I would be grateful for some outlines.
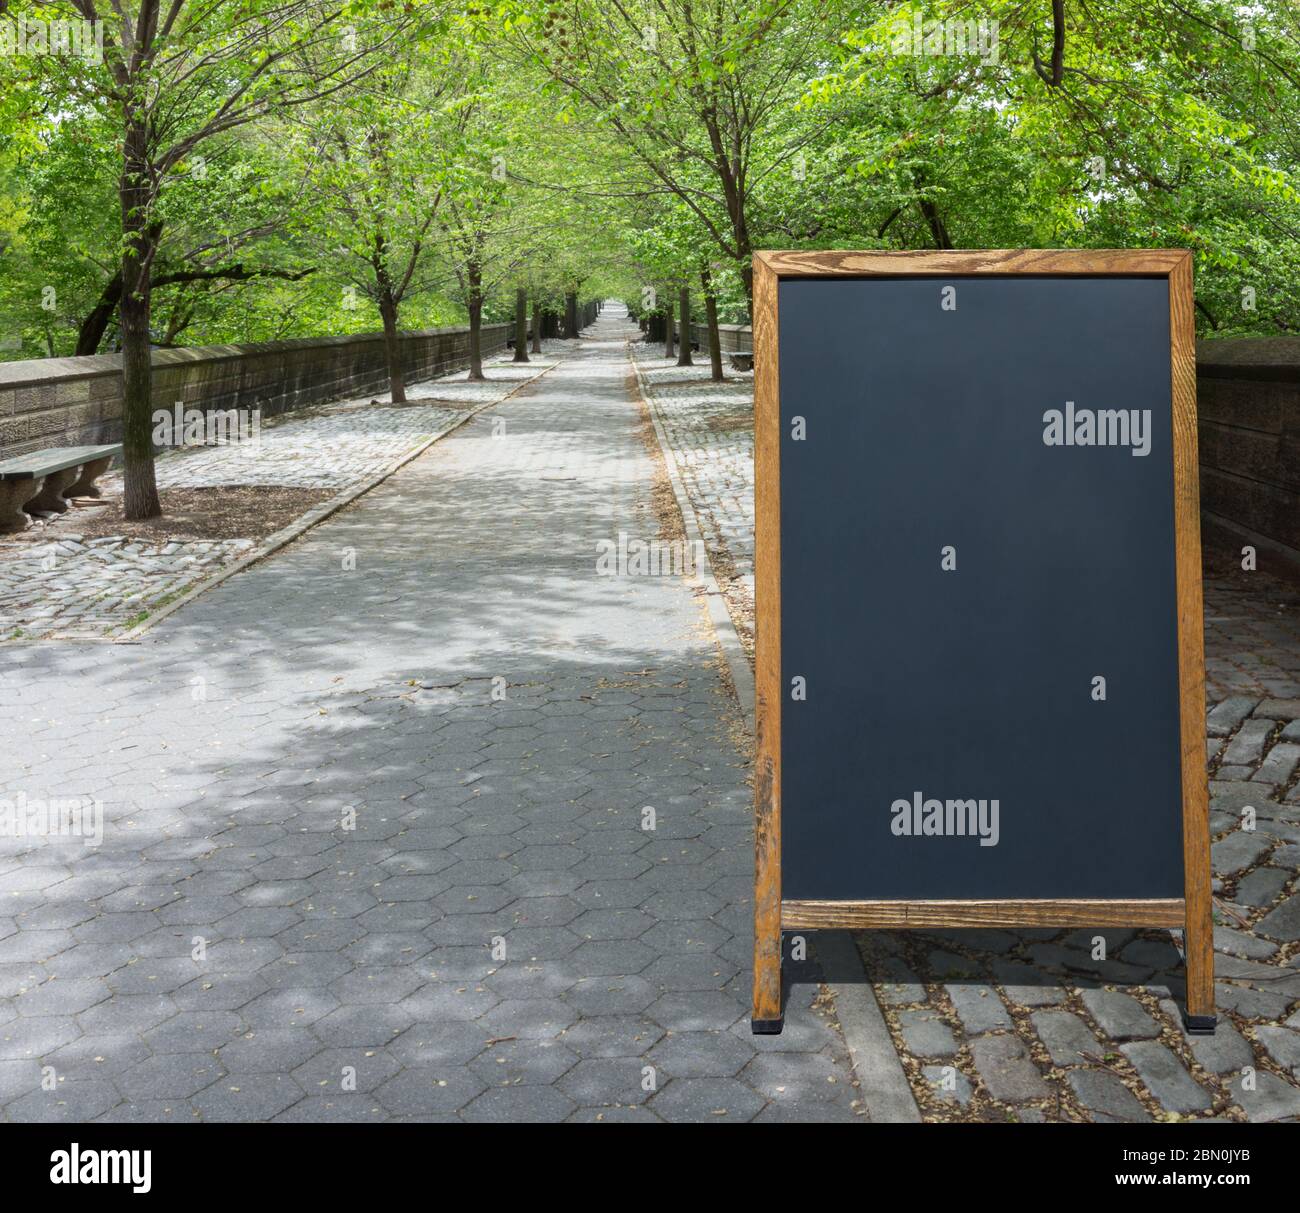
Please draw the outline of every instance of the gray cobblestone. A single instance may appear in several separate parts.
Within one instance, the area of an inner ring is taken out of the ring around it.
[[[1187,1041],[1195,1059],[1205,1070],[1217,1074],[1228,1074],[1254,1063],[1254,1054],[1249,1045],[1230,1021],[1220,1021],[1213,1036],[1188,1036]],[[1176,1007],[1171,1007],[1171,1011],[1176,1011]]]
[[[1248,769],[1261,760],[1266,740],[1274,726],[1272,720],[1250,719],[1243,723],[1224,752],[1223,763],[1228,766],[1244,766]]]
[[[752,651],[754,586],[754,495],[752,407],[752,373],[730,373],[723,384],[710,381],[708,363],[685,369],[655,355],[654,349],[634,344],[633,349],[644,382],[660,415],[687,494],[695,510],[709,554],[743,644]]]
[[[978,1073],[992,1097],[1000,1102],[1013,1103],[1048,1097],[1051,1092],[1030,1057],[1025,1045],[1013,1034],[977,1037],[971,1045],[973,1060]]]
[[[969,984],[953,984],[944,987],[966,1031],[973,1034],[1012,1026],[1011,1017],[992,986]]]
[[[1300,1087],[1289,1084],[1270,1072],[1259,1069],[1254,1075],[1249,1085],[1243,1076],[1236,1078],[1231,1085],[1234,1096],[1251,1121],[1269,1122],[1293,1119],[1300,1116]]]
[[[1280,1066],[1289,1071],[1294,1075],[1300,1072],[1300,1033],[1287,1028],[1273,1025],[1265,1025],[1256,1029],[1256,1036],[1264,1046],[1269,1056]]]
[[[1290,873],[1283,869],[1274,867],[1260,867],[1249,873],[1238,883],[1235,901],[1240,904],[1252,907],[1264,907],[1271,906],[1290,880]]]
[[[1166,1109],[1186,1113],[1211,1109],[1213,1101],[1204,1089],[1197,1084],[1178,1058],[1166,1047],[1154,1041],[1141,1041],[1122,1045],[1120,1049],[1133,1065],[1150,1092]]]
[[[1219,981],[1214,989],[1217,1008],[1231,1010],[1245,1019],[1278,1019],[1285,1013],[1290,1000],[1283,994],[1266,989],[1253,988],[1249,986]]]
[[[1300,698],[1269,698],[1262,701],[1254,710],[1254,715],[1272,720],[1294,721],[1300,718]]]
[[[1093,1119],[1100,1122],[1149,1122],[1152,1118],[1129,1089],[1114,1075],[1105,1071],[1078,1069],[1070,1072],[1067,1077],[1068,1083],[1084,1108],[1093,1113]]]
[[[1289,942],[1300,939],[1300,892],[1291,895],[1259,922],[1257,929],[1263,934],[1273,939]]]
[[[1079,1017],[1068,1011],[1037,1011],[1031,1017],[1034,1027],[1049,1053],[1054,1064],[1061,1066],[1079,1065],[1097,1057],[1101,1047],[1090,1029]]]
[[[1213,737],[1229,737],[1253,711],[1260,700],[1249,696],[1229,696],[1214,706],[1207,715],[1207,732]]]
[[[963,1107],[969,1103],[974,1089],[968,1077],[951,1066],[928,1065],[922,1068],[922,1076],[940,1100],[953,1102]]]
[[[1214,928],[1213,937],[1214,948],[1218,951],[1229,955],[1246,958],[1267,958],[1277,953],[1278,946],[1251,933],[1220,926]]]
[[[1252,780],[1274,786],[1280,786],[1288,783],[1300,762],[1300,745],[1288,742],[1279,742],[1270,749],[1266,758],[1255,774],[1251,776]]]
[[[936,1012],[928,1010],[904,1010],[899,1013],[898,1019],[904,1041],[910,1053],[923,1057],[952,1057],[958,1052],[958,1046],[952,1031]]]
[[[1086,989],[1081,994],[1082,1001],[1103,1032],[1113,1039],[1124,1040],[1139,1038],[1155,1038],[1159,1033],[1158,1026],[1138,1001],[1127,994],[1116,991],[1101,989]]]

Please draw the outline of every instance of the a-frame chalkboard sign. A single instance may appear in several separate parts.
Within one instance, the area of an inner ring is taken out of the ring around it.
[[[757,717],[754,1032],[780,1031],[782,932],[822,928],[1184,927],[1187,1027],[1212,1033],[1214,1020],[1191,256],[1185,250],[1035,251],[763,252],[754,255]]]

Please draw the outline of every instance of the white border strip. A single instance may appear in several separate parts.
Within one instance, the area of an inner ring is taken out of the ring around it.
[[[667,438],[661,415],[628,341],[627,355],[636,376],[639,394],[649,413],[683,523],[688,543],[703,556],[696,569],[696,579],[702,584],[710,618],[750,733],[754,734],[755,686],[753,673],[727,606],[725,596],[715,577],[697,515],[684,487],[675,455]]]

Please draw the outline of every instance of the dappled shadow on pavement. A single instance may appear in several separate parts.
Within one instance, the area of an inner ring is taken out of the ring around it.
[[[753,1039],[748,1026],[752,848],[746,743],[699,600],[680,577],[598,577],[596,541],[658,534],[621,343],[590,344],[508,404],[490,410],[281,554],[224,583],[129,646],[34,646],[0,653],[5,795],[91,797],[104,802],[105,840],[4,839],[0,847],[0,1097],[10,1119],[852,1119],[856,1095],[841,1036],[815,1002],[814,968],[799,970],[784,1036]],[[59,1092],[40,1090],[39,1065],[56,1066]]]

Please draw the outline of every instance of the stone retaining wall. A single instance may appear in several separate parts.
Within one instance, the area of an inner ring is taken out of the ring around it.
[[[752,352],[752,331],[750,326],[718,324],[720,350],[725,355],[732,352]],[[699,350],[707,357],[709,347],[707,324],[694,322],[691,326],[692,339],[699,343]],[[680,335],[680,325],[675,330]]]
[[[752,328],[747,325],[719,324],[719,343],[723,355],[734,352],[752,352]],[[666,321],[662,313],[653,313],[638,320],[647,341],[663,342],[666,331]],[[707,358],[708,348],[707,323],[691,323],[692,341],[698,343],[699,349]],[[680,340],[681,330],[680,322],[675,318],[674,323],[675,340]]]
[[[1206,340],[1198,343],[1198,402],[1202,514],[1207,527],[1227,531],[1234,539],[1257,544],[1300,569],[1300,338]]]
[[[388,390],[382,334],[358,335],[155,351],[153,387],[154,409],[173,409],[178,401],[188,408],[211,410],[260,407],[264,418],[311,405]],[[122,408],[121,355],[113,354],[0,363],[0,459],[42,448],[120,441]],[[448,327],[402,333],[403,366],[409,384],[468,367],[469,328]],[[485,358],[504,349],[511,325],[483,325],[482,351]]]

